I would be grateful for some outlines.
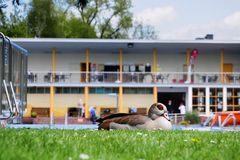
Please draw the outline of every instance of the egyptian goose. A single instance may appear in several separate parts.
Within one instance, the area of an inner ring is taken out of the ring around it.
[[[99,130],[103,129],[107,130],[112,129],[121,129],[132,130],[136,129],[149,130],[155,130],[159,129],[166,130],[170,130],[172,127],[170,120],[167,113],[167,109],[165,105],[161,103],[154,103],[150,108],[147,115],[146,116],[137,114],[131,114],[123,113],[113,114],[109,116],[102,118],[98,119],[97,122],[99,122]]]

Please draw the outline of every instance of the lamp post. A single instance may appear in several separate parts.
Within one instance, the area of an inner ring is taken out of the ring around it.
[[[116,110],[118,114],[119,109],[118,105],[119,97],[117,93],[111,93],[107,95],[110,95],[108,96],[116,97]]]

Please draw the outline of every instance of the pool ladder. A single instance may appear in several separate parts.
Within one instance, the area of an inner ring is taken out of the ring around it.
[[[219,126],[224,127],[232,118],[233,122],[233,127],[235,130],[236,126],[236,118],[234,114],[232,113],[230,113],[223,122],[222,124],[221,121],[221,115],[218,115]]]
[[[11,114],[7,117],[0,117],[1,122],[2,121],[16,118],[18,116],[19,112],[19,108],[16,98],[15,92],[13,88],[13,85],[11,81],[10,81],[8,86],[5,80],[3,80],[3,86],[5,91],[8,104],[10,113]],[[10,96],[9,90],[9,86],[10,88],[11,95]]]
[[[236,127],[236,118],[234,114],[235,113],[229,113],[228,115],[222,123],[222,119],[221,114],[215,114],[215,115],[213,114],[207,118],[207,119],[203,124],[203,126],[207,126],[207,124],[209,124],[213,119],[214,121],[213,123],[212,121],[211,127],[212,129],[213,125],[217,122],[216,121],[215,117],[217,116],[218,123],[221,128],[223,128],[232,118],[233,122],[233,129],[237,128]]]

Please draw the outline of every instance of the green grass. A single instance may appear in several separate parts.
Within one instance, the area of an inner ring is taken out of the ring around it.
[[[32,159],[37,159],[42,160],[49,159],[80,160],[80,154],[87,154],[90,159],[114,160],[121,159],[126,160],[139,159],[147,159],[151,160],[160,159],[166,160],[167,159],[179,159],[216,160],[236,160],[240,158],[240,132],[208,132],[186,131],[108,131],[74,130],[61,130],[39,129],[0,129],[0,160],[17,159],[21,159],[25,160]]]

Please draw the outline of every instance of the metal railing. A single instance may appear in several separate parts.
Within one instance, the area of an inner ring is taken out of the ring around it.
[[[229,73],[211,72],[195,72],[190,75],[190,79],[188,79],[189,75],[187,72],[154,72],[156,73],[150,72],[122,72],[122,83],[120,80],[120,72],[87,72],[89,73],[83,72],[56,72],[54,73],[50,72],[32,71],[28,71],[28,83],[50,83],[54,81],[56,83],[120,83],[153,84],[240,84],[240,72]]]

